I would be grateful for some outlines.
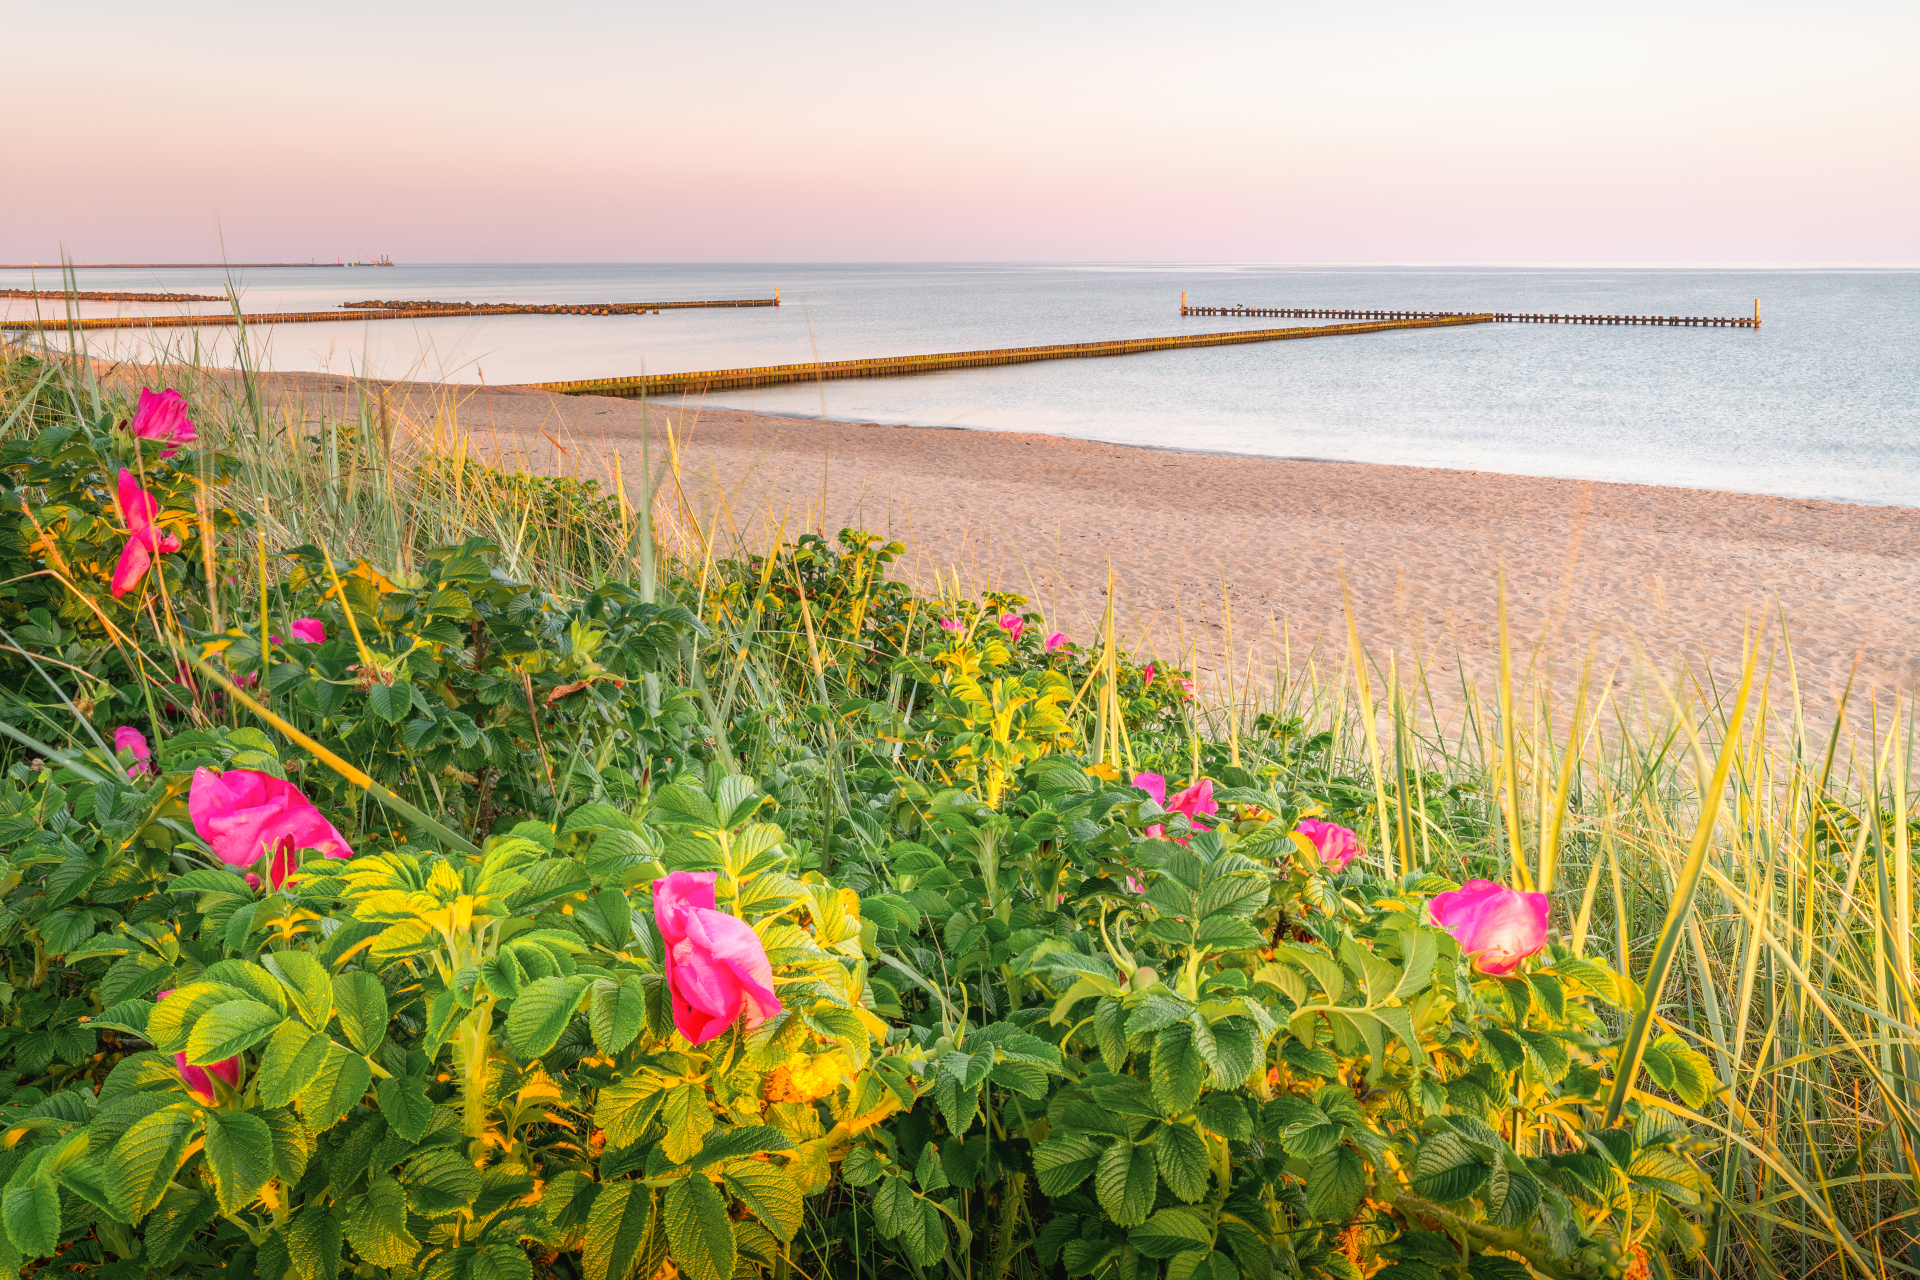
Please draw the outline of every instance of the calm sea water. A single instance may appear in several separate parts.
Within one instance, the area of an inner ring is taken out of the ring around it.
[[[635,317],[503,317],[286,326],[257,339],[265,366],[497,384],[1159,335],[1307,322],[1181,318],[1178,299],[1220,305],[1744,315],[1762,298],[1765,326],[1751,330],[1495,325],[1193,350],[711,395],[713,405],[878,422],[1031,431],[1174,449],[1374,462],[1700,487],[1878,504],[1920,505],[1920,272],[1909,270],[1711,270],[1446,267],[915,265],[437,265],[232,273],[248,310],[318,310],[361,299],[630,301],[783,295],[780,309],[681,311]],[[81,288],[221,292],[219,271],[83,272]],[[230,331],[170,329],[154,340],[230,363]],[[111,332],[87,335],[97,355],[139,356],[149,339]],[[165,304],[91,304],[82,314],[167,314]],[[0,272],[0,288],[25,285],[25,272]],[[35,304],[0,299],[9,316]]]

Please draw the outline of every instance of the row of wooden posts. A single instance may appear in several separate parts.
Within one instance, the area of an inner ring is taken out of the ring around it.
[[[1469,314],[1488,314],[1494,322],[1707,327],[1737,327],[1758,328],[1761,323],[1760,299],[1755,299],[1753,318],[1537,313],[1462,313],[1458,312],[1250,307],[1245,306],[1219,307],[1189,305],[1184,290],[1181,299],[1181,316],[1316,318],[1352,320],[1387,320],[1444,318]]]
[[[170,316],[0,319],[0,330],[42,331],[233,326],[241,322],[250,325],[434,318],[458,316],[515,314],[616,315],[658,314],[662,309],[760,307],[781,305],[777,296],[771,299],[741,299],[592,304],[501,304],[427,303],[314,312],[254,313],[237,316],[230,312]]]
[[[1166,350],[1488,323],[1490,315],[1470,315],[1328,326],[1308,326],[943,353],[530,384],[534,388],[573,395],[652,396],[732,390],[817,381],[898,376],[1060,359],[1116,356]]]

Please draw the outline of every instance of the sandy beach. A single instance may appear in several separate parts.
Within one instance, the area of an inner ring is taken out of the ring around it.
[[[447,448],[464,432],[470,453],[491,463],[611,479],[616,451],[635,494],[644,434],[656,463],[666,456],[671,425],[688,509],[758,548],[768,533],[862,527],[906,542],[901,572],[923,586],[950,572],[966,587],[1022,591],[1073,637],[1092,636],[1112,564],[1123,638],[1217,677],[1224,664],[1223,585],[1230,591],[1237,664],[1316,660],[1325,672],[1345,657],[1345,599],[1369,648],[1423,665],[1442,700],[1453,702],[1462,675],[1484,684],[1496,669],[1499,578],[1504,569],[1517,672],[1529,666],[1562,688],[1591,651],[1599,678],[1618,688],[1634,684],[1636,646],[1664,670],[1705,657],[1722,676],[1735,669],[1745,633],[1778,637],[1784,613],[1796,675],[1813,708],[1829,708],[1852,676],[1857,691],[1910,690],[1920,683],[1920,511],[1686,489],[1393,466],[1239,457],[1143,449],[1044,435],[805,419],[510,388],[362,382],[317,373],[272,376],[270,397],[282,413],[314,421],[384,391],[393,427],[421,448]]]

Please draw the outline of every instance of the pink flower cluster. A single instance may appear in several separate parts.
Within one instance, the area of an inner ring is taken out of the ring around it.
[[[1167,794],[1167,782],[1163,775],[1150,772],[1142,772],[1134,775],[1132,785],[1150,795],[1167,812],[1180,812],[1191,816],[1216,814],[1219,806],[1213,797],[1212,780],[1203,778],[1169,798]],[[1164,824],[1154,824],[1144,829],[1144,834],[1151,836],[1163,836],[1165,832]],[[1186,839],[1176,838],[1176,843],[1187,844]]]
[[[675,872],[653,883],[655,921],[666,948],[665,972],[676,1026],[689,1042],[697,1045],[720,1036],[745,1013],[750,1028],[780,1012],[783,1007],[774,991],[771,965],[758,935],[745,921],[717,910],[714,889],[716,873]]]
[[[111,580],[111,594],[117,599],[136,587],[149,569],[154,555],[178,552],[183,544],[174,533],[160,529],[154,522],[159,510],[158,502],[141,486],[134,474],[122,468],[117,481],[116,504],[128,532],[128,537]]]
[[[1437,894],[1428,905],[1432,921],[1453,935],[1481,972],[1495,976],[1511,973],[1521,962],[1541,951],[1546,945],[1551,904],[1546,894],[1517,891],[1487,880],[1470,880],[1458,890]]]

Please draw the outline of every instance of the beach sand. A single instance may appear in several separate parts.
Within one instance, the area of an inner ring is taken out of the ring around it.
[[[1242,680],[1312,660],[1328,675],[1346,656],[1346,602],[1374,656],[1423,666],[1437,698],[1457,713],[1461,675],[1489,690],[1496,668],[1500,574],[1505,575],[1515,668],[1564,690],[1592,653],[1596,685],[1646,689],[1637,675],[1707,659],[1720,679],[1737,672],[1744,636],[1791,634],[1793,671],[1812,709],[1830,711],[1851,678],[1859,695],[1920,687],[1920,511],[1674,488],[1381,465],[1255,458],[1141,449],[1045,435],[772,417],[735,411],[508,388],[365,382],[318,374],[281,374],[270,380],[276,406],[311,420],[384,392],[392,422],[418,446],[447,448],[460,431],[483,462],[610,479],[616,450],[635,494],[645,431],[656,464],[666,455],[669,423],[679,451],[686,507],[698,517],[759,547],[774,527],[795,534],[855,526],[905,541],[900,573],[924,587],[951,570],[969,590],[990,586],[1029,595],[1053,625],[1084,641],[1096,632],[1111,564],[1122,639],[1218,679],[1225,666],[1223,587],[1231,593],[1235,664]]]

